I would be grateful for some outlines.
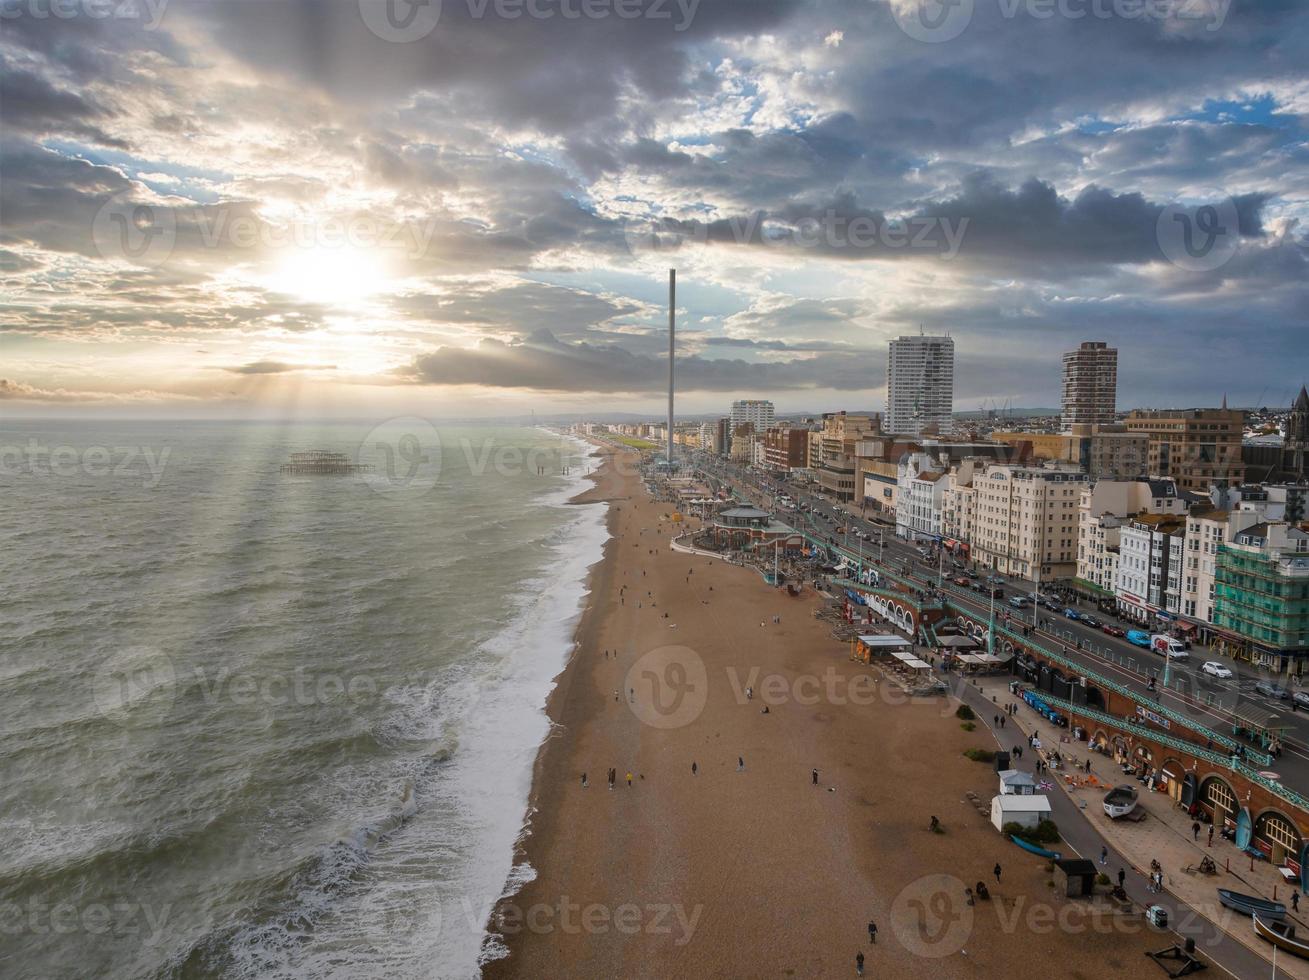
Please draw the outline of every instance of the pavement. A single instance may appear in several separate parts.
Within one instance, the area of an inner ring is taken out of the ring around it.
[[[1104,871],[1114,880],[1120,867],[1127,871],[1125,887],[1129,897],[1140,906],[1161,905],[1169,910],[1169,925],[1179,936],[1194,938],[1199,952],[1236,978],[1264,976],[1272,969],[1272,947],[1255,936],[1249,922],[1217,903],[1217,888],[1223,887],[1284,902],[1290,908],[1290,887],[1268,862],[1251,862],[1235,845],[1216,835],[1212,847],[1207,846],[1207,828],[1202,828],[1198,844],[1192,839],[1191,818],[1164,793],[1152,793],[1139,786],[1148,818],[1140,823],[1109,820],[1100,805],[1106,789],[1126,779],[1111,758],[1087,750],[1086,743],[1072,741],[1066,730],[1056,729],[1029,706],[1008,692],[1008,677],[995,676],[964,684],[957,691],[991,730],[1003,750],[1024,745],[1024,756],[1015,766],[1031,773],[1037,753],[1026,747],[1026,734],[1037,733],[1046,750],[1057,747],[1062,757],[1084,763],[1089,757],[1098,786],[1070,787],[1064,777],[1072,768],[1043,773],[1040,778],[1059,787],[1045,791],[1065,843],[1054,848],[1099,862],[1102,845],[1110,848]],[[1277,974],[1300,980],[1309,980],[1309,963],[1279,954]],[[1164,892],[1155,894],[1148,891],[1150,862],[1158,859],[1164,870]],[[1214,858],[1219,874],[1209,876],[1184,870],[1196,866],[1205,853]],[[1005,729],[996,728],[993,717],[1015,702],[1019,713],[1005,718]],[[1301,933],[1309,932],[1309,914],[1291,917]]]

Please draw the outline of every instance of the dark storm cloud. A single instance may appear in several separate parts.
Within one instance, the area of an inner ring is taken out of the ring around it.
[[[469,384],[489,387],[564,392],[648,393],[661,390],[667,385],[666,360],[654,355],[639,355],[617,346],[580,342],[564,343],[543,329],[520,343],[507,344],[494,340],[484,340],[473,349],[445,347],[417,358],[405,375],[425,384]],[[677,384],[680,391],[715,391],[804,389],[818,387],[857,390],[876,386],[881,382],[843,355],[774,363],[752,362],[736,359],[710,359],[694,356],[677,358]]]

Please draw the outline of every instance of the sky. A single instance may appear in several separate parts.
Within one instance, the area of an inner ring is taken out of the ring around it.
[[[245,417],[494,416],[528,412],[660,413],[666,381],[667,269],[677,267],[679,411],[722,412],[733,398],[772,397],[780,412],[883,408],[887,340],[920,330],[956,339],[956,407],[1059,405],[1060,353],[1094,339],[1119,348],[1119,407],[1289,404],[1309,372],[1309,3],[1293,0],[463,0],[2,0],[0,29],[0,417],[49,414]]]

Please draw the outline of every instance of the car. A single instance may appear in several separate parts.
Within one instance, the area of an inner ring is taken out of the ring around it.
[[[1080,619],[1081,617],[1078,611],[1070,607],[1068,607],[1063,610],[1063,615],[1067,618],[1075,621]]]
[[[1309,692],[1298,690],[1292,693],[1292,701],[1293,707],[1298,706],[1302,708],[1309,708]]]
[[[1223,664],[1214,661],[1204,662],[1201,668],[1202,672],[1211,676],[1222,678],[1229,678],[1233,677],[1233,672]]]
[[[1018,609],[1024,609],[1029,608],[1031,604],[1030,600],[1025,597],[1020,596],[1016,596],[1008,599],[1008,604],[1012,607]]]
[[[1089,628],[1094,629],[1099,629],[1101,625],[1100,621],[1093,616],[1084,614],[1080,616],[1080,621]]]
[[[1102,632],[1110,636],[1121,638],[1125,636],[1125,632],[1122,628],[1109,624],[1103,624],[1101,627]]]
[[[952,581],[957,586],[964,587],[968,587],[971,583],[969,578],[965,576],[956,576]]]
[[[1150,634],[1144,631],[1135,629],[1126,631],[1126,638],[1128,642],[1136,646],[1148,649],[1150,646]]]
[[[1256,692],[1268,697],[1278,700],[1283,700],[1289,697],[1287,690],[1274,682],[1270,681],[1262,680],[1257,682],[1254,686]]]

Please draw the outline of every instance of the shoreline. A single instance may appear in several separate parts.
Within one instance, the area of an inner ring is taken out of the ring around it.
[[[650,501],[634,474],[609,472],[575,502],[609,502],[604,556],[592,568],[570,655],[546,702],[551,731],[538,748],[529,800],[509,882],[487,921],[483,977],[600,976],[826,976],[853,970],[856,951],[866,954],[870,973],[929,979],[1029,970],[1038,957],[1052,976],[1141,976],[1143,950],[1165,945],[1138,922],[1128,928],[1050,930],[1032,919],[1076,904],[1051,894],[1045,863],[1006,842],[967,799],[995,794],[993,768],[964,758],[963,750],[991,742],[986,726],[969,733],[954,716],[956,700],[907,701],[892,694],[879,669],[856,663],[814,613],[824,602],[808,590],[797,599],[765,585],[753,570],[670,550],[669,505]],[[989,878],[995,900],[966,906],[964,888]],[[688,675],[691,709],[658,703]],[[880,942],[870,946],[865,928],[871,919],[880,925]],[[947,832],[931,834],[927,817],[939,814]],[[989,877],[996,862],[1004,863],[1003,885]],[[853,695],[860,684],[874,696],[862,702]],[[616,769],[616,785],[608,791],[604,773]]]
[[[593,485],[574,494],[565,501],[566,506],[603,505],[606,509],[604,520],[607,535],[598,560],[591,565],[583,582],[582,604],[562,667],[552,679],[550,690],[542,707],[550,729],[537,747],[532,767],[531,785],[527,796],[521,829],[514,841],[509,874],[483,928],[482,946],[478,961],[479,970],[509,956],[509,951],[493,926],[497,911],[503,902],[511,900],[535,879],[537,872],[531,859],[529,845],[536,829],[536,818],[540,810],[540,796],[549,747],[559,733],[557,704],[576,678],[574,669],[588,624],[595,615],[595,599],[602,581],[608,581],[616,540],[611,503],[624,497],[593,496],[601,492],[602,485],[613,476],[613,458],[618,452],[603,444],[587,441],[586,446],[591,450],[584,458],[600,460],[593,471],[583,478]]]

